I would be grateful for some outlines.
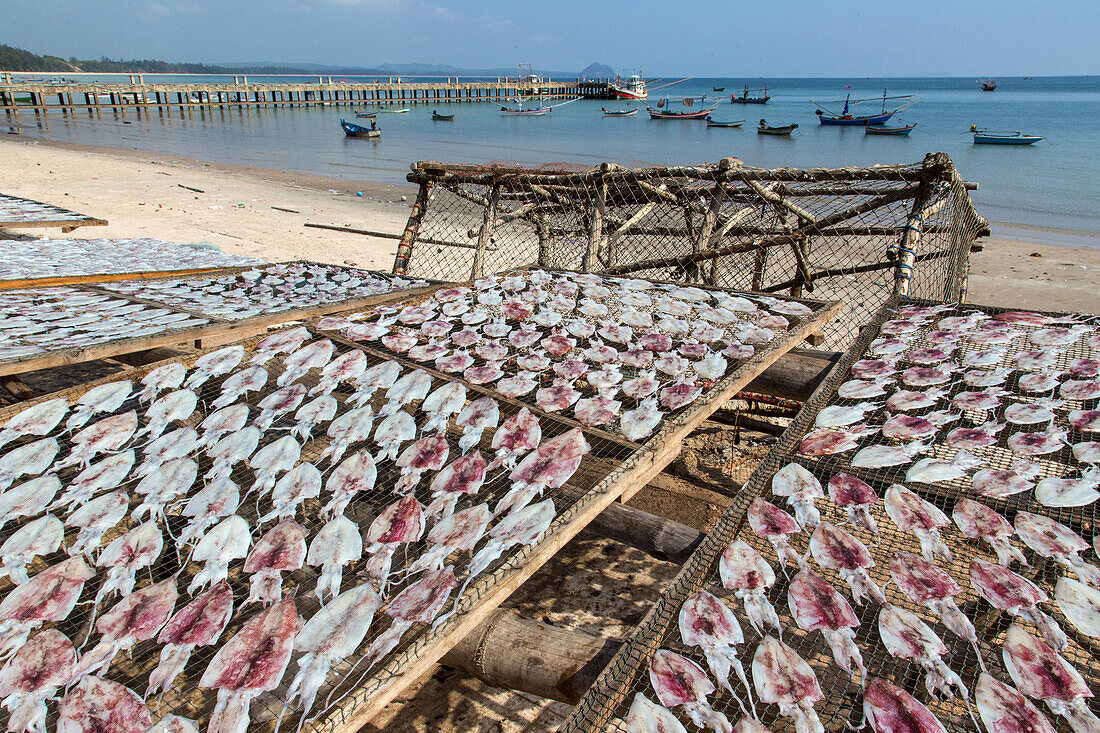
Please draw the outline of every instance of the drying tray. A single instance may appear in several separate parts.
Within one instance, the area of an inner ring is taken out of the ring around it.
[[[6,194],[0,193],[0,227],[7,226],[21,228],[30,228],[61,227],[63,232],[70,232],[81,226],[106,226],[108,221],[72,211],[53,205]]]

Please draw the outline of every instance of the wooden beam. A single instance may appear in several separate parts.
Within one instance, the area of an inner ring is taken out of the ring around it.
[[[620,647],[622,642],[527,619],[512,609],[497,609],[439,660],[442,665],[461,670],[492,686],[516,690],[570,704],[576,704]]]
[[[685,562],[704,537],[705,533],[683,524],[641,510],[623,503],[618,503],[610,506],[592,521],[590,529],[600,536],[617,541],[644,552],[657,559],[678,564]]]
[[[494,186],[491,190],[487,205],[484,212],[483,223],[478,238],[471,268],[471,280],[480,279],[484,274],[485,252],[490,242],[496,218],[500,192],[499,186]]]
[[[842,353],[799,348],[790,350],[751,382],[744,391],[752,392],[781,398],[805,401],[821,383],[834,366],[839,362]]]

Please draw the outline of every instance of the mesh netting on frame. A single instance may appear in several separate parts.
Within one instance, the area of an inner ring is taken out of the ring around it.
[[[408,179],[422,186],[395,262],[395,273],[454,282],[519,267],[577,270],[845,301],[846,306],[825,345],[844,349],[894,290],[911,296],[947,300],[964,299],[970,243],[987,225],[976,213],[963,182],[946,154],[930,154],[922,163],[865,168],[769,170],[745,167],[733,158],[708,166],[628,170],[608,164],[584,173],[496,166],[468,166],[419,163]]]

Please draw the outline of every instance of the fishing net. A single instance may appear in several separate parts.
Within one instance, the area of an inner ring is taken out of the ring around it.
[[[914,296],[948,300],[964,299],[970,244],[987,225],[975,212],[965,186],[947,155],[934,153],[918,164],[834,169],[757,169],[728,158],[717,165],[628,169],[609,164],[584,172],[530,168],[418,163],[408,178],[421,187],[394,264],[394,273],[454,282],[518,267],[578,270],[845,301],[845,309],[824,342],[829,348],[844,349],[894,290]]]
[[[821,633],[799,630],[788,607],[787,588],[797,569],[791,562],[783,574],[774,548],[751,530],[746,516],[750,505],[758,496],[789,510],[785,498],[771,493],[772,476],[792,461],[809,470],[824,486],[832,476],[843,471],[868,482],[880,497],[894,483],[901,483],[950,517],[959,498],[969,498],[993,509],[1011,523],[1021,510],[1055,519],[1089,541],[1095,532],[1097,505],[1056,507],[1040,503],[1033,489],[1002,497],[980,495],[970,482],[977,469],[1007,469],[1020,458],[1006,442],[1012,433],[1041,430],[1046,426],[1007,425],[994,445],[969,449],[981,461],[957,478],[929,483],[905,479],[909,468],[920,458],[952,459],[959,451],[943,441],[948,430],[1003,419],[1003,411],[1013,404],[1037,402],[1052,395],[1028,393],[1019,387],[1020,371],[1011,372],[996,411],[961,411],[959,420],[941,428],[924,453],[898,466],[875,468],[851,467],[857,449],[820,457],[802,455],[799,446],[824,407],[859,403],[837,396],[838,387],[851,378],[851,371],[901,305],[929,305],[927,301],[889,301],[817,391],[687,563],[579,705],[561,731],[624,730],[626,714],[637,692],[655,700],[647,669],[659,648],[681,653],[707,669],[707,661],[699,649],[685,644],[678,626],[679,614],[688,596],[703,588],[718,597],[736,614],[746,640],[736,651],[748,674],[760,635],[751,627],[741,600],[723,586],[718,569],[719,556],[730,543],[740,538],[759,552],[775,571],[778,581],[766,592],[781,621],[783,641],[810,664],[824,696],[813,706],[827,731],[861,724],[862,689],[837,665]],[[899,530],[879,502],[869,510],[878,527],[877,535],[848,523],[845,513],[828,498],[816,501],[823,519],[851,532],[867,547],[875,563],[867,574],[884,592],[889,603],[912,612],[933,629],[946,646],[942,661],[960,677],[972,696],[981,670],[974,647],[946,628],[935,613],[910,601],[891,580],[890,561],[897,551],[920,555],[922,547],[913,533]],[[826,578],[853,607],[860,623],[854,636],[869,676],[884,678],[903,688],[931,710],[950,732],[975,730],[962,698],[937,699],[925,689],[925,673],[916,660],[894,658],[887,650],[878,632],[879,605],[870,600],[856,606],[845,580],[835,571],[822,568],[810,554],[808,531],[788,537],[795,551],[804,556],[811,571]],[[997,610],[976,591],[968,576],[973,558],[995,561],[990,545],[964,536],[953,523],[939,529],[952,557],[935,557],[935,565],[952,576],[963,590],[952,599],[975,627],[981,657],[994,678],[1013,685],[1000,654],[1008,627],[1014,620],[1035,636],[1041,636],[1035,624]],[[1010,542],[1026,556],[1029,566],[1012,565],[1012,569],[1037,585],[1053,600],[1039,604],[1070,637],[1062,654],[1094,691],[1100,683],[1100,665],[1095,638],[1074,626],[1054,600],[1059,577],[1075,577],[1071,571],[1031,550],[1015,535]],[[1096,439],[1096,434],[1075,431],[1066,419],[1070,411],[1095,406],[1095,401],[1067,400],[1055,410],[1054,428],[1066,430],[1065,444],[1053,452],[1028,458],[1039,470],[1033,482],[1049,477],[1079,477],[1090,467],[1075,458],[1070,446]],[[1052,369],[1064,373],[1077,359],[1096,359],[1100,352],[1085,336],[1061,348]],[[925,322],[909,342],[917,349],[940,318],[975,313],[995,315],[999,310],[974,306],[951,306]],[[1008,345],[1000,360],[984,369],[1014,368],[1016,354],[1036,347],[1027,341],[1040,327],[1014,324],[1027,335]],[[735,695],[721,688],[708,699],[734,723],[743,713]],[[759,718],[772,730],[791,729],[790,720],[779,715],[776,706],[756,702]],[[939,404],[914,413],[945,409],[953,398],[970,387],[958,380],[947,385]],[[859,440],[859,448],[899,443],[876,434]],[[1061,732],[1073,729],[1038,700],[1034,701]],[[864,423],[880,425],[888,416],[880,406],[865,415]],[[745,687],[731,676],[732,692],[747,701]],[[963,341],[957,357],[985,348]],[[1086,700],[1095,714],[1098,705]]]

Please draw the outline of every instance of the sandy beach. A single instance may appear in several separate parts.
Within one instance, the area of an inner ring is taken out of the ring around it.
[[[77,229],[71,236],[82,238],[123,237],[156,237],[172,241],[212,244],[227,252],[247,254],[275,261],[301,258],[389,270],[397,241],[303,227],[306,222],[396,233],[402,232],[416,187],[337,179],[272,169],[214,163],[140,152],[25,139],[0,139],[0,159],[4,160],[2,183],[5,192],[59,205],[110,220],[110,226]],[[993,236],[982,239],[983,250],[972,254],[968,301],[980,304],[1100,312],[1100,250],[1053,244],[1064,239],[1061,232],[1050,232],[1050,243],[1042,243],[1043,229],[1028,230],[1029,242],[998,237],[995,223]],[[21,230],[28,234],[41,234],[41,230]],[[1087,234],[1073,239],[1088,242]]]
[[[275,260],[307,259],[390,270],[397,241],[303,227],[306,222],[397,233],[403,229],[416,187],[332,179],[270,169],[221,164],[115,149],[40,142],[25,138],[0,140],[0,190],[108,219],[110,226],[82,228],[67,236],[79,238],[154,237],[179,242],[212,244],[225,251]],[[623,635],[640,620],[677,568],[585,531],[563,549],[506,603],[526,616],[608,637]],[[1079,310],[1100,313],[1100,250],[991,237],[972,256],[968,300],[975,303],[1049,310]],[[363,731],[491,731],[495,733],[554,730],[567,716],[571,707],[522,693],[492,688],[467,675],[437,667],[369,725]],[[639,493],[633,503],[702,529],[719,514],[724,503],[717,493],[684,501],[684,494],[663,495],[652,487]],[[739,447],[748,468],[760,457]],[[10,230],[22,235],[42,236],[43,230]],[[723,475],[737,475],[730,466],[722,465]]]

